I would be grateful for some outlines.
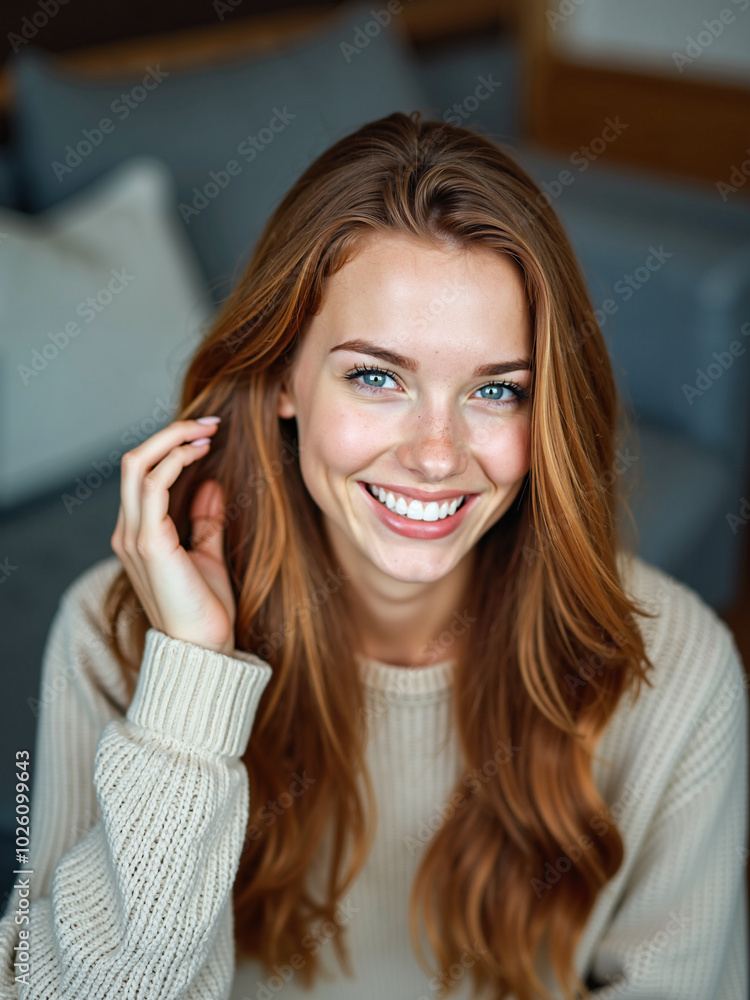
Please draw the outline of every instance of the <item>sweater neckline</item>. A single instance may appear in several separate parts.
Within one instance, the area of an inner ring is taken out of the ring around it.
[[[455,662],[453,658],[422,666],[412,667],[390,664],[356,653],[359,664],[363,683],[370,688],[383,692],[387,691],[390,699],[397,699],[403,695],[407,696],[422,695],[448,691],[452,687]]]
[[[412,667],[387,663],[356,653],[356,658],[360,666],[360,674],[363,684],[370,689],[386,694],[388,701],[410,700],[435,693],[444,696],[449,692],[453,684],[456,661],[455,657],[424,666]],[[617,555],[619,566],[622,571],[626,588],[630,584],[634,566],[629,553],[619,550]]]

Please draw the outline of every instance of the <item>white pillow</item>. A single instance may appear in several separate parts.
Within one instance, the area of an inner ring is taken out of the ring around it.
[[[0,505],[4,507],[58,490],[69,497],[86,499],[86,489],[113,474],[119,478],[119,457],[174,418],[180,379],[214,309],[204,278],[176,212],[177,201],[170,169],[154,156],[137,155],[124,162],[82,191],[44,213],[30,215],[0,207]],[[79,505],[62,500],[71,513]]]

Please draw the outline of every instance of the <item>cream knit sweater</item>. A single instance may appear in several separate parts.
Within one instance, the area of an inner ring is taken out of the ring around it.
[[[449,797],[455,781],[462,777],[468,793],[516,754],[534,749],[500,744],[494,758],[472,776],[463,771],[450,718],[451,660],[415,669],[360,659],[368,706],[368,763],[379,805],[377,837],[368,862],[341,905],[336,920],[302,941],[292,964],[267,975],[258,962],[235,962],[232,891],[244,838],[259,834],[247,828],[250,789],[242,761],[260,697],[273,671],[255,655],[238,651],[231,658],[149,629],[135,696],[129,705],[120,673],[103,644],[102,594],[121,563],[113,556],[94,565],[67,587],[50,630],[43,660],[36,745],[29,759],[33,783],[30,862],[18,865],[15,886],[0,924],[0,997],[54,1000],[132,998],[143,1000],[261,1000],[309,997],[295,971],[316,951],[330,974],[312,993],[327,1000],[431,1000],[442,995],[441,983],[423,974],[408,943],[407,904],[411,882],[426,841],[467,797]],[[594,777],[627,846],[623,865],[597,901],[576,954],[576,969],[601,1000],[746,1000],[748,995],[747,904],[744,877],[747,837],[747,681],[731,632],[693,591],[638,558],[622,562],[627,590],[660,618],[642,624],[656,672],[636,703],[623,702],[603,735],[594,765]],[[452,969],[458,1000],[471,997],[471,953]],[[357,981],[345,978],[336,961],[332,938],[344,932]],[[552,893],[570,864],[563,854],[535,891]],[[315,776],[302,771],[287,796],[314,794]],[[264,827],[276,821],[285,805],[281,798],[264,810]],[[539,974],[554,987],[545,956]]]

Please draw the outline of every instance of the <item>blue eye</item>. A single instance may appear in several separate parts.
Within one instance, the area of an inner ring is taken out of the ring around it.
[[[502,392],[502,390],[506,389],[515,395],[515,399],[503,399],[487,397],[483,397],[486,401],[496,403],[508,403],[512,404],[528,398],[528,393],[515,383],[511,382],[493,382],[488,383],[476,391],[481,392],[486,389],[489,389]]]
[[[349,381],[360,391],[375,395],[384,390],[383,386],[378,384],[374,385],[356,381],[363,377],[375,376],[378,380],[387,377],[397,381],[397,375],[391,371],[370,366],[358,366],[345,374],[343,378]],[[516,406],[529,398],[529,393],[518,384],[511,381],[489,382],[476,391],[481,392],[487,389],[491,389],[495,391],[506,389],[511,393],[513,397],[503,399],[486,397],[482,397],[484,401],[497,406]]]

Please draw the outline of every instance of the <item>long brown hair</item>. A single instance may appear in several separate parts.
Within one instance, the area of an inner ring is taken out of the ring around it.
[[[202,479],[217,479],[224,491],[225,554],[237,601],[236,648],[257,652],[272,668],[244,757],[251,790],[249,826],[233,890],[237,952],[271,966],[288,962],[317,919],[333,921],[338,901],[365,863],[372,841],[373,790],[365,763],[364,697],[357,663],[349,590],[337,571],[318,509],[301,479],[295,421],[276,415],[277,391],[311,316],[321,308],[325,279],[340,269],[371,236],[403,234],[431,246],[476,247],[510,255],[524,276],[533,332],[529,470],[515,505],[478,541],[468,612],[475,621],[457,653],[452,695],[455,724],[467,772],[492,760],[500,742],[523,748],[443,823],[422,854],[410,901],[410,940],[423,970],[433,975],[418,941],[420,911],[443,976],[468,948],[478,956],[471,969],[475,991],[532,1000],[532,989],[550,997],[533,966],[544,933],[556,977],[571,998],[569,983],[588,993],[573,967],[574,952],[601,887],[619,870],[625,849],[615,822],[594,784],[590,764],[598,740],[628,687],[638,694],[651,666],[635,616],[646,613],[625,594],[617,560],[626,549],[615,513],[621,489],[615,454],[621,432],[630,428],[588,293],[565,231],[534,182],[505,151],[481,134],[411,113],[372,122],[334,144],[306,169],[269,218],[246,269],[219,310],[185,373],[178,420],[213,413],[223,418],[209,454],[184,469],[171,491],[169,509],[184,546],[190,547],[189,503]],[[106,595],[110,642],[133,692],[149,620],[132,612],[136,596],[123,570]],[[304,876],[331,823],[332,851],[323,902],[308,893]],[[133,623],[130,656],[117,639],[117,617],[126,612]],[[260,823],[261,804],[286,799],[274,823]],[[315,781],[303,795],[289,795],[290,783],[304,770]],[[570,853],[568,872],[549,892],[549,870]],[[310,987],[320,966],[312,953],[299,973]],[[341,932],[334,943],[343,967],[351,971]],[[600,822],[588,850],[570,850]],[[366,807],[356,778],[364,777]]]

